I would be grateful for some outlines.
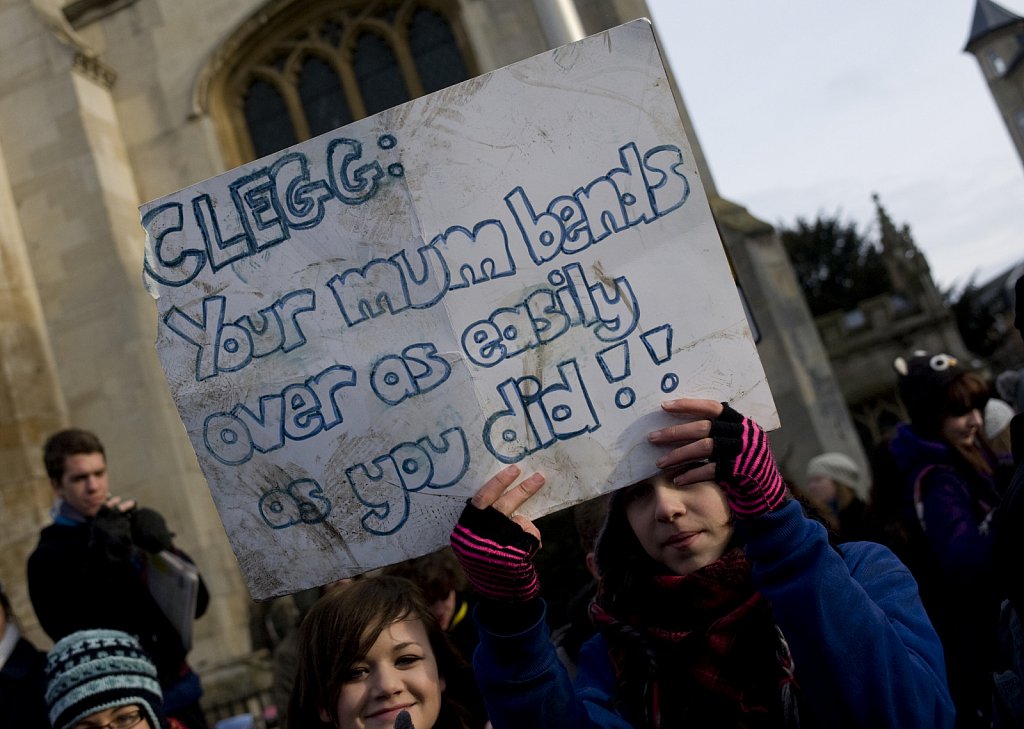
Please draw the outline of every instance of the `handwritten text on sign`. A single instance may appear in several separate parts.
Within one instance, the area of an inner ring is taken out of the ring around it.
[[[468,495],[504,462],[545,471],[550,483],[533,508],[537,515],[651,474],[654,455],[641,436],[658,422],[658,402],[673,393],[727,398],[771,426],[775,414],[648,24],[636,22],[379,114],[142,207],[148,239],[144,272],[160,314],[158,346],[172,392],[254,597],[282,594],[439,548]]]

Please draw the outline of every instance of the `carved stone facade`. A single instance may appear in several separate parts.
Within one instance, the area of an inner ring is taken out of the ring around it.
[[[40,462],[41,444],[49,433],[71,424],[95,430],[107,445],[112,489],[159,509],[202,569],[213,595],[207,616],[198,622],[193,660],[199,669],[249,651],[249,600],[213,504],[170,396],[155,351],[155,308],[141,284],[143,237],[137,205],[223,172],[247,158],[231,96],[219,85],[270,21],[277,28],[309,18],[319,7],[357,12],[376,3],[407,4],[409,0],[7,0],[0,2],[0,316],[0,573],[29,637],[40,646],[49,645],[31,614],[24,581],[24,564],[47,517],[52,495]],[[773,438],[787,474],[800,479],[806,460],[822,450],[842,450],[863,459],[840,393],[779,241],[770,227],[718,196],[681,100],[680,109],[739,281],[761,334],[759,348],[785,427]],[[489,71],[548,49],[530,0],[422,0],[421,5],[455,19],[471,73]],[[578,0],[587,34],[648,14],[643,0]]]

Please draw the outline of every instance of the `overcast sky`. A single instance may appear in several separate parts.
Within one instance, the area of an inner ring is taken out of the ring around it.
[[[837,213],[876,233],[872,193],[877,192],[897,226],[908,223],[940,286],[962,285],[976,272],[980,282],[1024,257],[1024,170],[974,57],[962,52],[973,18],[975,0],[702,0],[647,0],[720,194],[747,207],[754,214],[774,224]],[[1024,0],[1001,0],[1006,9],[1024,16]]]

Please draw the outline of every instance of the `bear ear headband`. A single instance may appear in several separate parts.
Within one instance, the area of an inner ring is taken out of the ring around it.
[[[957,365],[959,361],[954,357],[944,353],[933,355],[928,361],[928,365],[931,370],[937,372],[941,372]],[[909,367],[907,361],[902,357],[897,357],[893,363],[893,368],[900,376],[907,376],[909,373]],[[913,357],[921,357],[928,356],[926,352],[922,350],[918,350],[913,353]]]

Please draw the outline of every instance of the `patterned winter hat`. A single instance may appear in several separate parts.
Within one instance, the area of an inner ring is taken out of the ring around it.
[[[899,396],[914,425],[926,428],[934,427],[941,417],[947,389],[952,382],[962,375],[965,371],[956,358],[945,353],[932,354],[917,350],[908,360],[898,356],[892,365],[898,376],[898,388]]]
[[[1000,399],[992,398],[986,403],[983,415],[984,429],[985,435],[988,440],[993,440],[999,436],[1005,429],[1009,427],[1011,421],[1015,414],[1013,407],[1008,403]]]
[[[54,729],[67,729],[91,714],[115,707],[136,704],[143,710],[152,727],[164,727],[162,695],[155,667],[136,639],[129,634],[113,630],[98,629],[81,631],[61,639],[48,654],[46,670],[47,684],[45,699],[49,710],[49,718]]]

